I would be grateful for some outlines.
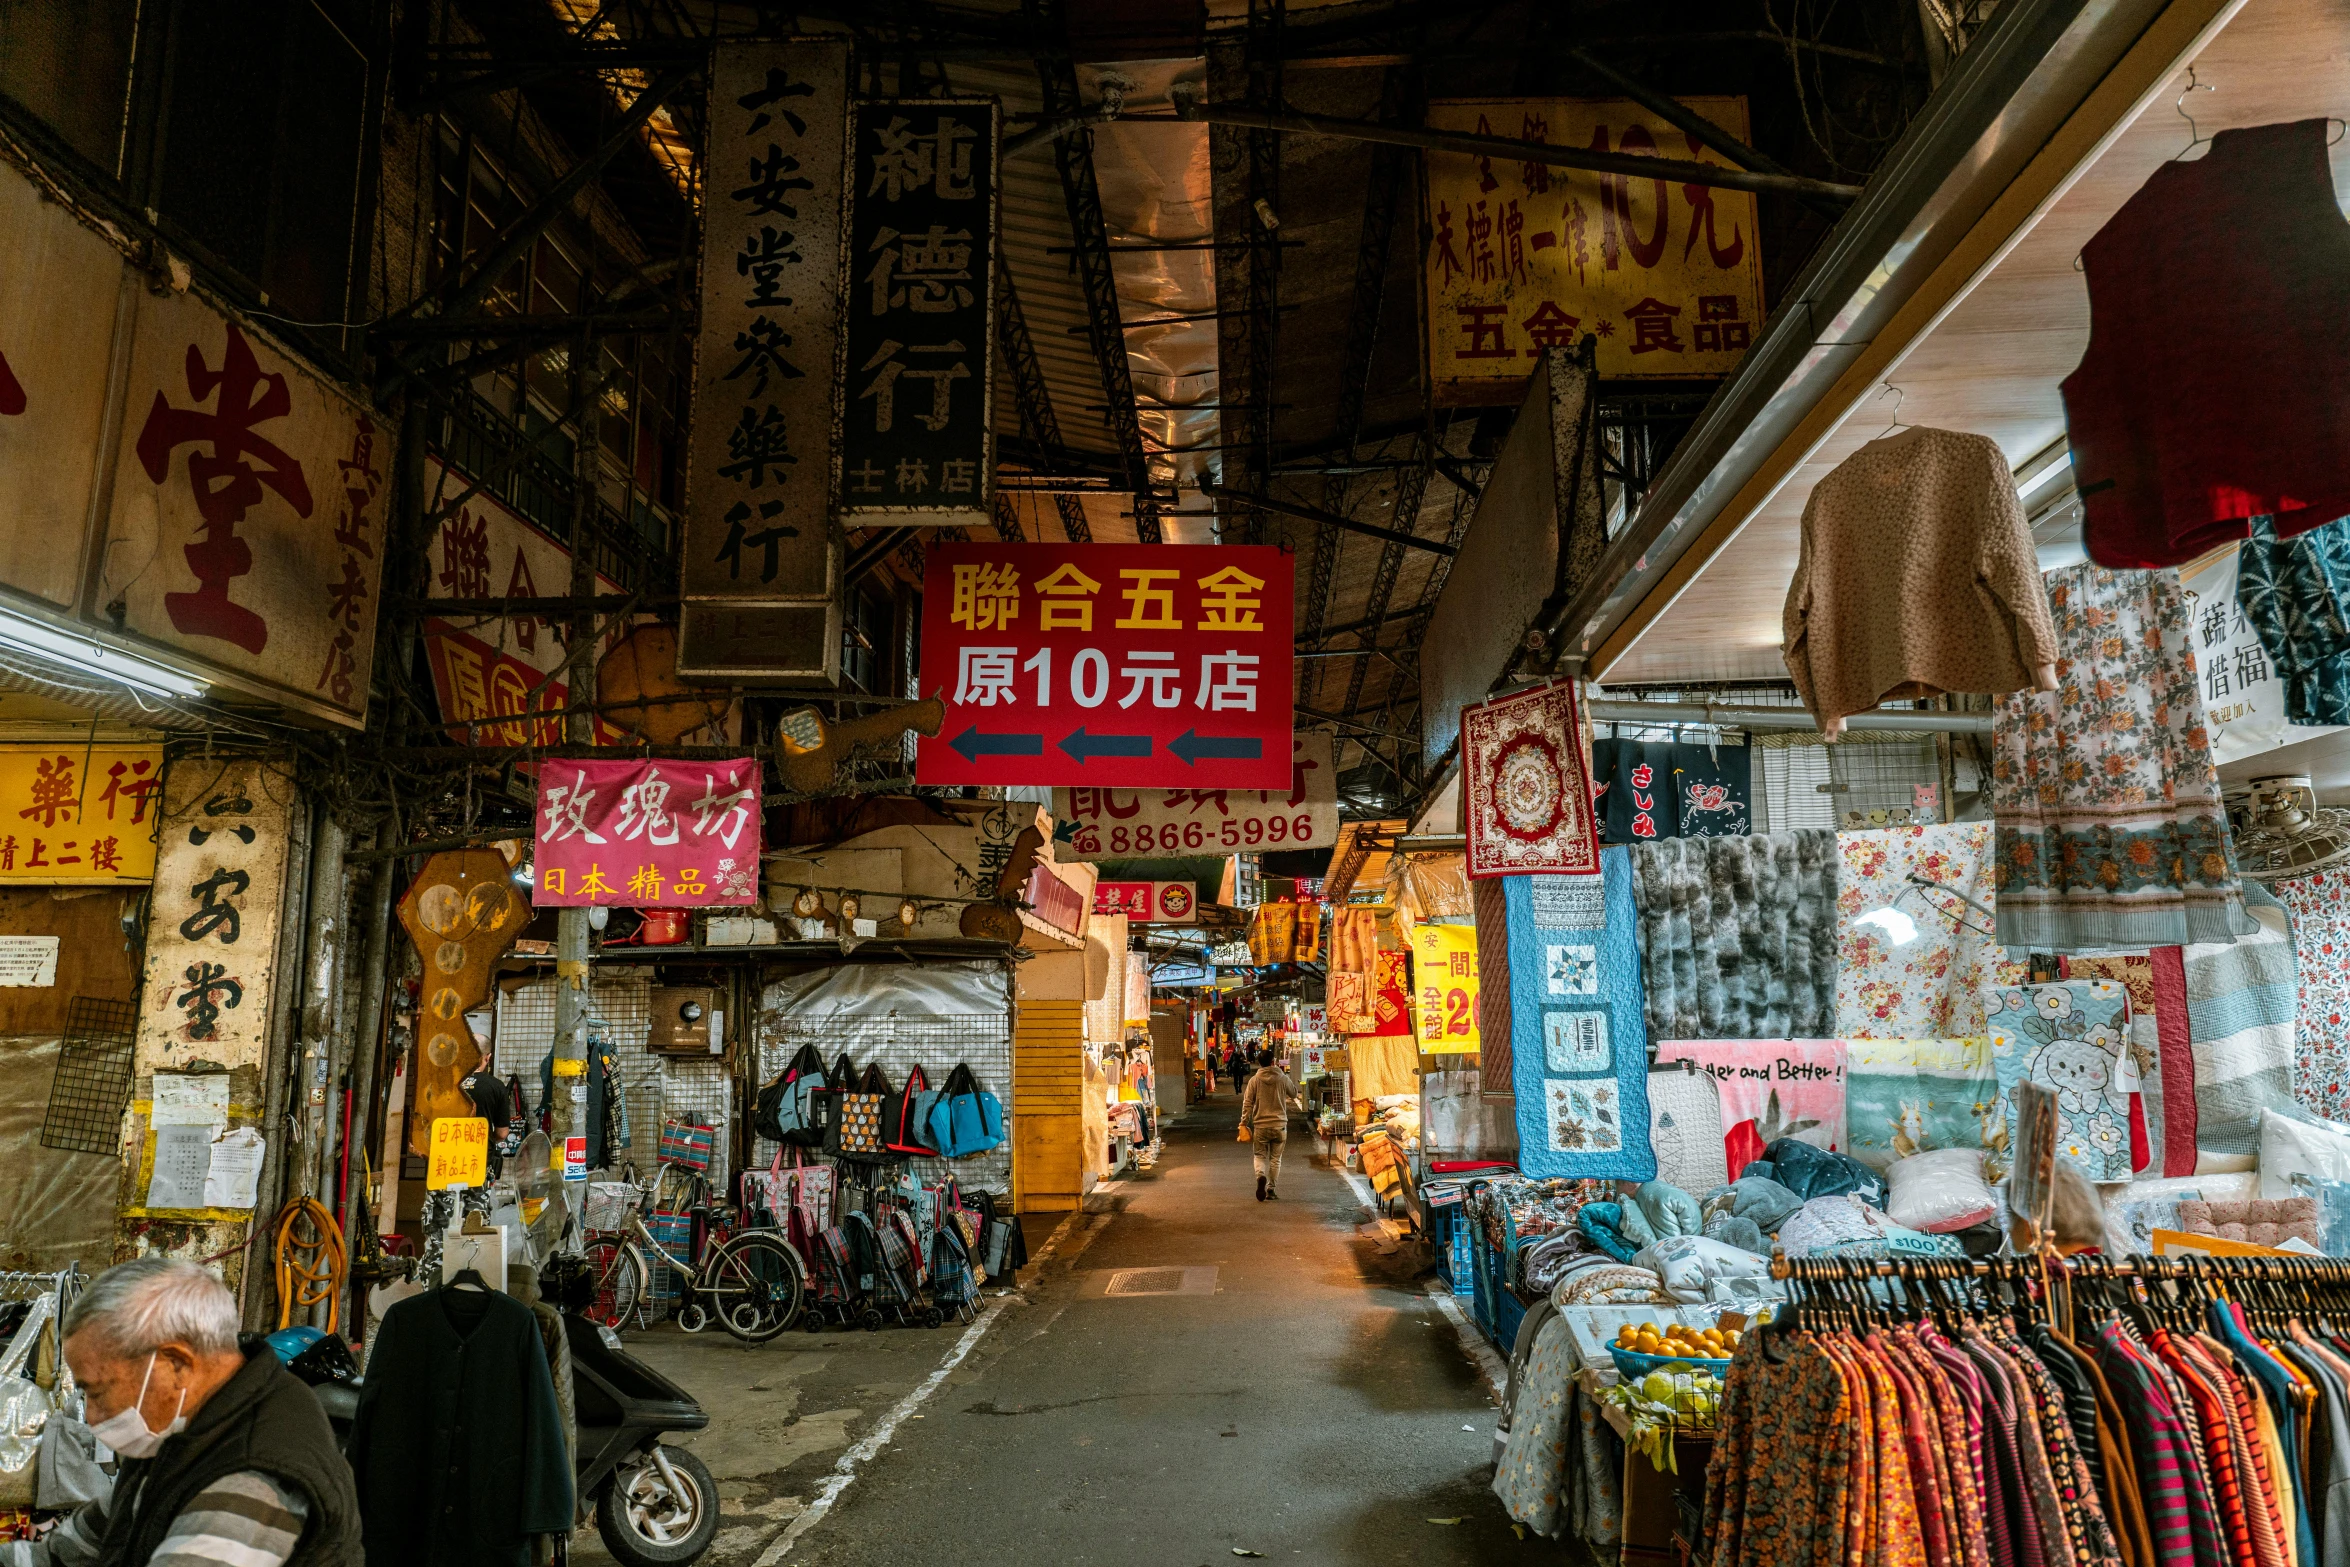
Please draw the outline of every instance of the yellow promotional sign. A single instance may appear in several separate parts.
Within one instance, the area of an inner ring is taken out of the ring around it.
[[[1425,338],[1436,401],[1447,405],[1516,403],[1543,347],[1573,347],[1587,334],[1596,338],[1598,373],[1605,378],[1711,378],[1735,371],[1761,326],[1763,303],[1754,196],[1675,180],[1591,173],[1502,158],[1426,153]],[[1694,137],[1628,100],[1510,99],[1439,101],[1428,106],[1427,127],[1584,149],[1732,167]],[[1741,140],[1748,139],[1747,103],[1740,97],[1692,97],[1679,102]]]
[[[0,745],[0,884],[111,884],[149,882],[154,876],[163,758],[160,745],[84,745],[59,743]]]
[[[489,1131],[489,1122],[483,1118],[443,1117],[432,1121],[426,1184],[428,1190],[442,1190],[454,1187],[477,1188],[486,1184]]]
[[[1414,969],[1413,992],[1417,1036],[1422,1053],[1464,1053],[1480,1050],[1478,1022],[1479,985],[1475,928],[1471,926],[1424,924],[1415,925],[1410,938]]]

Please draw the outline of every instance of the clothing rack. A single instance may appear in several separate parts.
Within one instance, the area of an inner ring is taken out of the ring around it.
[[[1840,1282],[1872,1277],[1895,1277],[1920,1280],[1977,1277],[2029,1278],[2043,1269],[2084,1278],[2135,1277],[2174,1281],[2235,1277],[2278,1284],[2350,1284],[2350,1258],[2184,1255],[2174,1257],[2142,1256],[2118,1261],[2093,1254],[2064,1258],[2019,1255],[1983,1259],[1810,1257],[1797,1259],[1773,1258],[1769,1269],[1772,1279],[1802,1282]]]

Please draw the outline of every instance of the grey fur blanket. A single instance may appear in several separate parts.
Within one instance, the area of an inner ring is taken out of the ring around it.
[[[1836,1023],[1838,845],[1833,831],[1803,830],[1758,836],[1665,839],[1632,845],[1633,883],[1650,1040],[1829,1038]]]

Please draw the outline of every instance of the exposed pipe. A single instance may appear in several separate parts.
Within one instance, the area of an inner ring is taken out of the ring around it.
[[[1318,508],[1217,485],[1203,485],[1199,486],[1200,494],[1215,499],[1225,499],[1267,511],[1366,535],[1445,556],[1457,555],[1456,549],[1444,541],[1420,537],[1404,531],[1363,522]]]
[[[1851,201],[1860,195],[1863,187],[1790,175],[1727,168],[1695,162],[1553,146],[1544,143],[1461,132],[1424,130],[1289,111],[1271,111],[1186,101],[1179,104],[1177,119],[1385,143],[1633,177],[1763,193]]]
[[[1663,724],[1695,724],[1740,729],[1813,730],[1819,723],[1806,708],[1743,706],[1697,701],[1653,702],[1595,698],[1584,707],[1594,721]],[[1856,730],[1909,731],[1990,736],[1993,730],[1993,715],[1986,713],[1878,709],[1846,716],[1845,727]]]

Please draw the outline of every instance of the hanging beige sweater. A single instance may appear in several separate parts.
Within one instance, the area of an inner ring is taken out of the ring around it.
[[[1871,709],[1884,700],[1922,698],[1949,692],[2003,693],[2055,687],[2056,640],[2029,530],[2005,456],[1992,439],[1917,426],[1868,444],[1816,485],[1804,512],[1800,561],[1783,611],[1784,656],[1796,689],[1827,735],[1839,733],[1846,715]]]

